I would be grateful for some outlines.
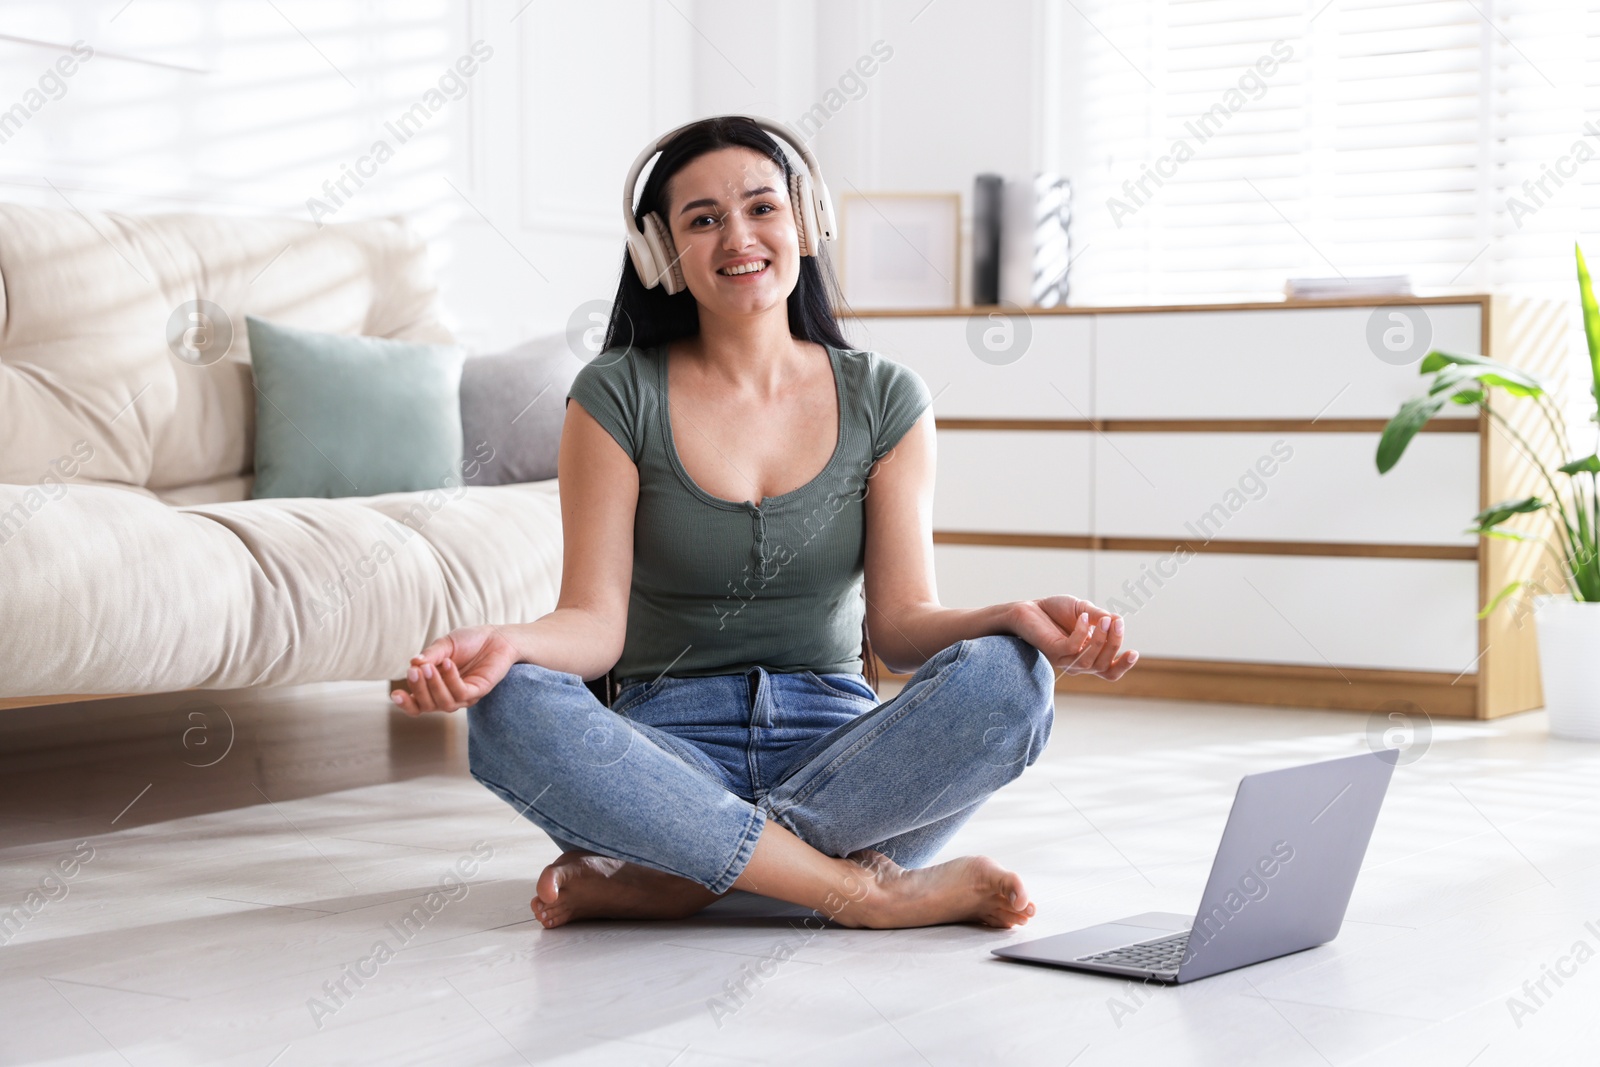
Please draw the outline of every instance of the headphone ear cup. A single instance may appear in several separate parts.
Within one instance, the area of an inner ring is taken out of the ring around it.
[[[641,232],[631,233],[627,235],[627,252],[637,275],[646,288],[651,288],[655,284],[653,280],[659,272],[654,266],[652,246],[645,232],[649,227],[641,227]]]
[[[646,279],[647,286],[654,286],[654,276],[659,276],[660,284],[669,295],[682,291],[686,285],[670,233],[657,213],[651,212],[645,216],[643,228],[654,262],[651,266],[652,279]]]
[[[815,214],[815,206],[810,187],[809,176],[804,170],[795,170],[790,177],[790,196],[797,218],[797,226],[800,256],[811,256],[817,254],[818,242],[818,229]]]

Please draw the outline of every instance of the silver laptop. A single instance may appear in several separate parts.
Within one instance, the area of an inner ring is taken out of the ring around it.
[[[1197,914],[1146,913],[1069,933],[994,949],[994,955],[1007,959],[1172,983],[1186,982],[1316,946],[1336,938],[1399,753],[1392,749],[1247,776],[1241,781]]]

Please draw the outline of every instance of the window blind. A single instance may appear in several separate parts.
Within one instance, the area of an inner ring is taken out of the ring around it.
[[[1085,81],[1078,127],[1081,171],[1075,174],[1073,300],[1082,303],[1271,298],[1281,295],[1286,277],[1408,273],[1417,289],[1572,292],[1572,240],[1600,223],[1600,0],[1073,0],[1080,14],[1065,61],[1078,64]]]

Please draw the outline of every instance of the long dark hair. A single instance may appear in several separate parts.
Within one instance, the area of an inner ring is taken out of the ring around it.
[[[642,227],[645,214],[658,211],[664,221],[670,217],[664,194],[667,182],[691,161],[713,151],[733,147],[752,149],[768,157],[781,169],[786,188],[793,171],[789,158],[773,137],[748,117],[732,115],[707,118],[686,127],[663,148],[635,201],[635,224]],[[626,251],[605,339],[605,350],[630,345],[640,350],[700,334],[698,303],[687,288],[669,296],[662,286],[646,289]],[[840,348],[851,348],[838,323],[837,307],[843,304],[838,282],[824,245],[814,255],[800,256],[797,282],[786,303],[790,334],[798,339]],[[876,691],[880,679],[863,616],[861,655],[864,675]],[[610,705],[614,680],[607,675],[605,702]],[[801,226],[800,205],[795,205],[796,226]]]

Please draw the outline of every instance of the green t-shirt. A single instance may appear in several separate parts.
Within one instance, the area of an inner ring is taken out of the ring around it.
[[[606,350],[579,372],[568,394],[606,429],[639,467],[639,493],[634,532],[634,562],[624,649],[614,671],[619,681],[651,680],[661,674],[696,676],[736,673],[758,665],[770,671],[859,672],[863,667],[860,643],[863,616],[864,500],[871,465],[894,447],[932,401],[917,372],[873,352],[828,347],[840,408],[838,442],[826,467],[806,486],[756,504],[715,498],[692,482],[673,446],[667,401],[666,346]]]

